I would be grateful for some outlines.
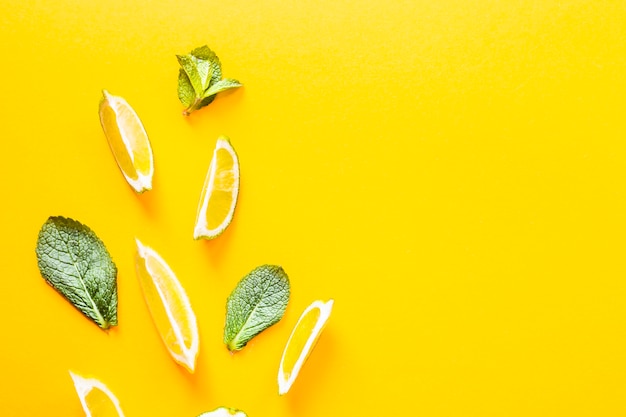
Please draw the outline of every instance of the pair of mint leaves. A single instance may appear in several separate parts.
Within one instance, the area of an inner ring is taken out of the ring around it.
[[[36,249],[38,264],[42,277],[81,312],[103,329],[107,329],[118,324],[117,311],[117,269],[105,245],[89,227],[75,220],[63,217],[50,217],[41,228],[38,237]],[[263,265],[254,269],[241,280],[227,299],[227,309],[224,333],[224,342],[230,351],[240,350],[254,337],[267,328],[278,322],[283,316],[290,296],[290,283],[287,275],[281,266]]]
[[[180,101],[186,108],[183,112],[184,115],[188,115],[192,112],[208,105],[214,100],[217,93],[230,89],[239,87],[242,85],[238,80],[228,78],[222,79],[222,73],[220,60],[217,56],[208,46],[204,46],[197,48],[185,55],[176,55],[180,66],[178,81],[178,96]]]

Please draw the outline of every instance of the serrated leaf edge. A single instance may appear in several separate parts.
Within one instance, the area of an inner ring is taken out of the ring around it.
[[[247,317],[245,321],[239,328],[239,329],[233,338],[227,344],[227,348],[232,352],[241,350],[244,347],[255,337],[263,331],[276,324],[283,318],[286,308],[282,312],[276,319],[273,323],[271,323],[258,332],[251,338],[238,348],[236,346],[240,344],[239,337],[241,336],[243,329],[245,329],[248,323],[253,316],[260,304],[259,301],[254,307]],[[235,288],[236,290],[245,279],[249,277],[250,273],[240,280]],[[281,267],[280,267],[284,274],[288,285],[289,285],[289,280],[288,276]],[[233,294],[232,292],[228,298],[227,305]],[[288,286],[287,291],[290,292],[289,288]],[[258,267],[253,270],[254,272]]]
[[[66,252],[71,258],[73,266],[76,270],[79,282],[91,305],[91,309],[95,314],[95,318],[90,317],[76,305],[74,301],[69,298],[52,283],[42,272],[39,265],[40,272],[46,283],[52,287],[55,291],[63,296],[69,303],[86,317],[96,323],[101,329],[106,330],[118,324],[116,319],[110,321],[105,319],[88,290],[84,282],[84,278],[76,266],[76,261],[72,256],[72,254],[67,244],[62,238],[55,220],[71,223],[75,223],[85,229],[81,231],[91,235],[100,243],[110,259],[117,276],[117,268],[113,262],[109,253],[101,239],[97,236],[93,230],[86,225],[76,220],[62,216],[50,216],[39,231],[37,245],[38,248],[42,233],[46,225],[50,224],[57,235],[57,241],[62,242],[67,249]]]

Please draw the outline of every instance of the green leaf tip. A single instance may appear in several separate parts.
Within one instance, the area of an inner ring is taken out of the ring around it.
[[[249,273],[240,281],[227,299],[225,328],[224,329],[224,343],[231,352],[239,350],[246,346],[249,341],[264,330],[281,320],[286,309],[290,296],[290,283],[287,275],[281,266],[271,265],[263,265],[256,268]]]
[[[39,269],[43,279],[87,317],[103,329],[107,329],[118,324],[117,315],[117,268],[104,244],[89,227],[75,220],[59,216],[52,216],[44,223],[39,232],[37,241],[36,252]]]
[[[207,45],[196,48],[186,55],[176,55],[180,68],[178,78],[178,97],[185,108],[183,115],[189,115],[194,111],[209,105],[215,98],[218,93],[224,91],[242,86],[238,81],[230,79],[222,79],[222,73],[220,60],[217,56]]]

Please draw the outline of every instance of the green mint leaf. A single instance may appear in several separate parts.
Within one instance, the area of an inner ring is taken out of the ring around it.
[[[192,55],[199,59],[200,59],[208,61],[214,61],[218,63],[219,65],[219,59],[217,56],[207,45],[203,45],[203,46],[196,48],[190,52],[190,55]]]
[[[203,83],[198,67],[197,60],[198,59],[191,55],[177,55],[178,62],[186,74],[195,92],[196,96],[200,95],[204,90]]]
[[[204,97],[199,100],[197,108],[199,108],[198,109],[206,106],[213,102],[216,97],[216,95],[210,95],[212,96]]]
[[[104,329],[117,325],[117,269],[103,243],[90,228],[72,219],[61,217],[50,217],[43,225],[38,236],[36,251],[39,269],[43,278],[87,317],[94,321],[98,326]]]
[[[282,267],[271,265],[263,265],[256,268],[242,279],[227,299],[227,309],[224,333],[224,342],[230,351],[240,350],[254,337],[267,328],[278,322],[283,317],[290,295],[290,285],[288,277]]]
[[[221,65],[219,58],[217,56],[207,45],[195,49],[189,54],[201,61],[205,61],[208,63],[210,76],[205,80],[208,81],[205,85],[205,90],[212,84],[218,81],[222,78]]]
[[[196,62],[196,66],[202,83],[201,87],[203,92],[207,89],[210,84],[213,70],[209,62],[204,60],[200,60],[194,57],[194,59]]]
[[[178,89],[178,95],[179,99],[184,106],[189,107],[193,104],[196,98],[195,92],[187,75],[182,68],[179,70]]]
[[[219,61],[219,60],[215,61],[209,61],[210,67],[210,74],[209,81],[205,88],[205,90],[211,86],[209,85],[211,85],[219,81],[222,77],[221,65]]]
[[[207,45],[195,49],[186,55],[176,55],[181,68],[178,79],[178,97],[182,104],[186,107],[182,114],[188,115],[192,112],[208,105],[214,100],[217,93],[224,90],[241,86],[239,82],[230,79],[222,80],[222,74],[220,61],[217,56]]]
[[[232,79],[223,79],[213,84],[205,91],[204,96],[207,97],[215,95],[218,93],[229,89],[241,87],[243,85],[239,81]]]

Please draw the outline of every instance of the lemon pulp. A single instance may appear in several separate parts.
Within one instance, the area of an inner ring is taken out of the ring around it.
[[[161,257],[152,249],[144,246],[137,240],[136,270],[145,300],[156,328],[164,343],[174,360],[193,373],[195,369],[195,363],[199,348],[199,339],[196,318],[186,294],[180,283],[173,272]]]
[[[216,144],[202,191],[199,204],[194,231],[194,239],[204,238],[212,239],[220,235],[232,221],[239,191],[239,163],[237,155],[228,138],[220,137]]]
[[[124,98],[112,95],[104,89],[99,111],[101,124],[113,155],[122,173],[133,189],[138,192],[142,192],[151,189],[153,172],[153,158],[151,146],[146,132],[137,114]]]
[[[288,392],[298,375],[302,367],[314,348],[326,324],[332,310],[334,301],[330,300],[326,302],[316,300],[304,310],[291,334],[283,351],[279,367],[278,380],[279,394],[282,395]]]
[[[300,321],[293,333],[289,342],[289,346],[286,352],[283,362],[283,370],[286,379],[289,379],[298,359],[304,354],[306,359],[319,338],[321,332],[318,332],[310,349],[306,352],[303,351],[309,338],[320,316],[320,311],[317,307],[309,311]]]
[[[85,397],[85,404],[90,411],[93,417],[118,417],[119,415],[116,406],[109,397],[109,396],[99,389],[95,388],[89,391]]]
[[[229,213],[233,199],[233,190],[235,186],[234,160],[230,152],[223,148],[216,150],[216,158],[217,164],[213,183],[212,192],[208,200],[206,216],[207,226],[208,229],[217,229],[222,223]]]

